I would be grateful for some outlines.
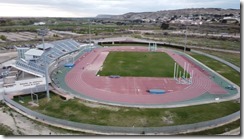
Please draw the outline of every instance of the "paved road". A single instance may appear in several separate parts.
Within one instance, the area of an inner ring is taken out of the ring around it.
[[[1,64],[7,61],[16,57],[17,57],[17,52],[8,52],[6,53],[0,53],[0,67],[1,69]]]

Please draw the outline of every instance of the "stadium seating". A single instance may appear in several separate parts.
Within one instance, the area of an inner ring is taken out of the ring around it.
[[[77,42],[71,39],[66,39],[68,40],[61,40],[52,42],[50,43],[54,46],[53,47],[45,50],[45,51],[38,60],[34,61],[29,61],[29,62],[19,59],[16,62],[16,66],[20,67],[18,68],[24,68],[22,69],[28,70],[35,73],[44,74],[45,72],[45,66],[44,68],[45,63],[44,63],[46,60],[48,65],[60,57],[64,55],[80,49],[80,44]],[[82,47],[81,49],[83,49]]]

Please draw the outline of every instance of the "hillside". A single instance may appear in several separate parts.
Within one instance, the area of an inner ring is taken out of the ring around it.
[[[121,15],[98,15],[97,18],[107,18],[123,20],[127,20],[146,19],[152,19],[156,20],[162,18],[170,18],[174,17],[175,18],[180,17],[197,16],[201,16],[206,17],[204,16],[219,17],[232,16],[239,17],[240,15],[240,10],[238,9],[229,9],[211,8],[194,8],[190,9],[186,9],[170,10],[166,10],[154,12],[148,12],[134,13],[132,12]]]

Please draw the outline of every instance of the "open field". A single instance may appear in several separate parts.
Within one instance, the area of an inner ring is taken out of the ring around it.
[[[241,123],[240,119],[238,120],[237,120],[228,124],[212,129],[207,130],[203,131],[190,133],[186,134],[180,134],[183,135],[213,135],[220,134],[230,131],[239,127],[240,127]]]
[[[119,126],[132,127],[130,126],[141,127],[147,127],[154,126],[156,127],[161,126],[172,125],[187,124],[210,120],[222,117],[240,110],[240,104],[232,101],[227,102],[217,103],[202,105],[177,108],[144,109],[136,108],[129,108],[104,106],[93,104],[85,103],[77,99],[65,101],[58,96],[53,94],[51,96],[51,101],[47,102],[46,98],[42,97],[40,93],[39,107],[33,107],[27,104],[31,100],[30,96],[23,96],[22,99],[24,101],[24,105],[31,109],[50,116],[68,120],[73,121],[85,123],[101,125]],[[18,102],[18,97],[14,100]]]
[[[2,103],[0,103],[0,135],[4,135],[8,136],[19,135],[89,135],[89,134],[81,132],[72,131],[47,125],[43,123],[30,119],[27,117],[13,110],[4,104]]]
[[[231,81],[239,86],[240,86],[241,81],[241,77],[239,72],[236,71],[230,67],[218,61],[205,56],[193,53],[190,54],[190,55],[204,64],[215,71]]]
[[[41,38],[39,37],[38,37],[37,33],[29,32],[20,32],[16,33],[12,32],[11,33],[5,32],[0,32],[0,35],[2,35],[6,36],[7,40],[12,41],[26,41],[36,39],[38,38],[36,37]]]
[[[239,53],[232,54],[234,53],[221,52],[206,50],[198,50],[206,53],[207,53],[211,55],[213,55],[223,59],[235,65],[240,67],[241,65],[240,66],[241,62],[241,54]]]
[[[125,76],[146,77],[173,77],[174,71],[174,61],[168,54],[160,52],[110,52],[105,61],[103,65],[103,69],[98,74],[102,76],[116,75]],[[182,70],[182,68],[179,69]]]
[[[241,43],[242,42],[238,41],[220,40],[210,39],[202,37],[200,38],[188,37],[187,40],[187,45],[198,46],[213,48],[226,49],[231,50],[235,50],[239,51],[241,48]],[[167,36],[163,35],[159,36],[149,35],[144,35],[139,38],[150,39],[166,42],[180,44],[185,44],[185,37],[183,36]]]

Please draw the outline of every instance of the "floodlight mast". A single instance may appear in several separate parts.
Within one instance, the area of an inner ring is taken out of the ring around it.
[[[91,36],[90,23],[90,18],[89,21],[89,44],[90,48],[89,48],[91,52]]]
[[[184,54],[186,52],[186,48],[187,40],[187,24],[186,24],[185,37],[185,41],[184,50]]]
[[[44,57],[44,63],[45,69],[45,73],[46,87],[46,94],[49,101],[50,99],[49,89],[48,80],[48,68],[47,59],[48,58]],[[38,31],[38,35],[42,36],[43,50],[45,51],[44,36],[46,36],[48,32],[48,30],[46,29],[41,29],[39,30]]]

